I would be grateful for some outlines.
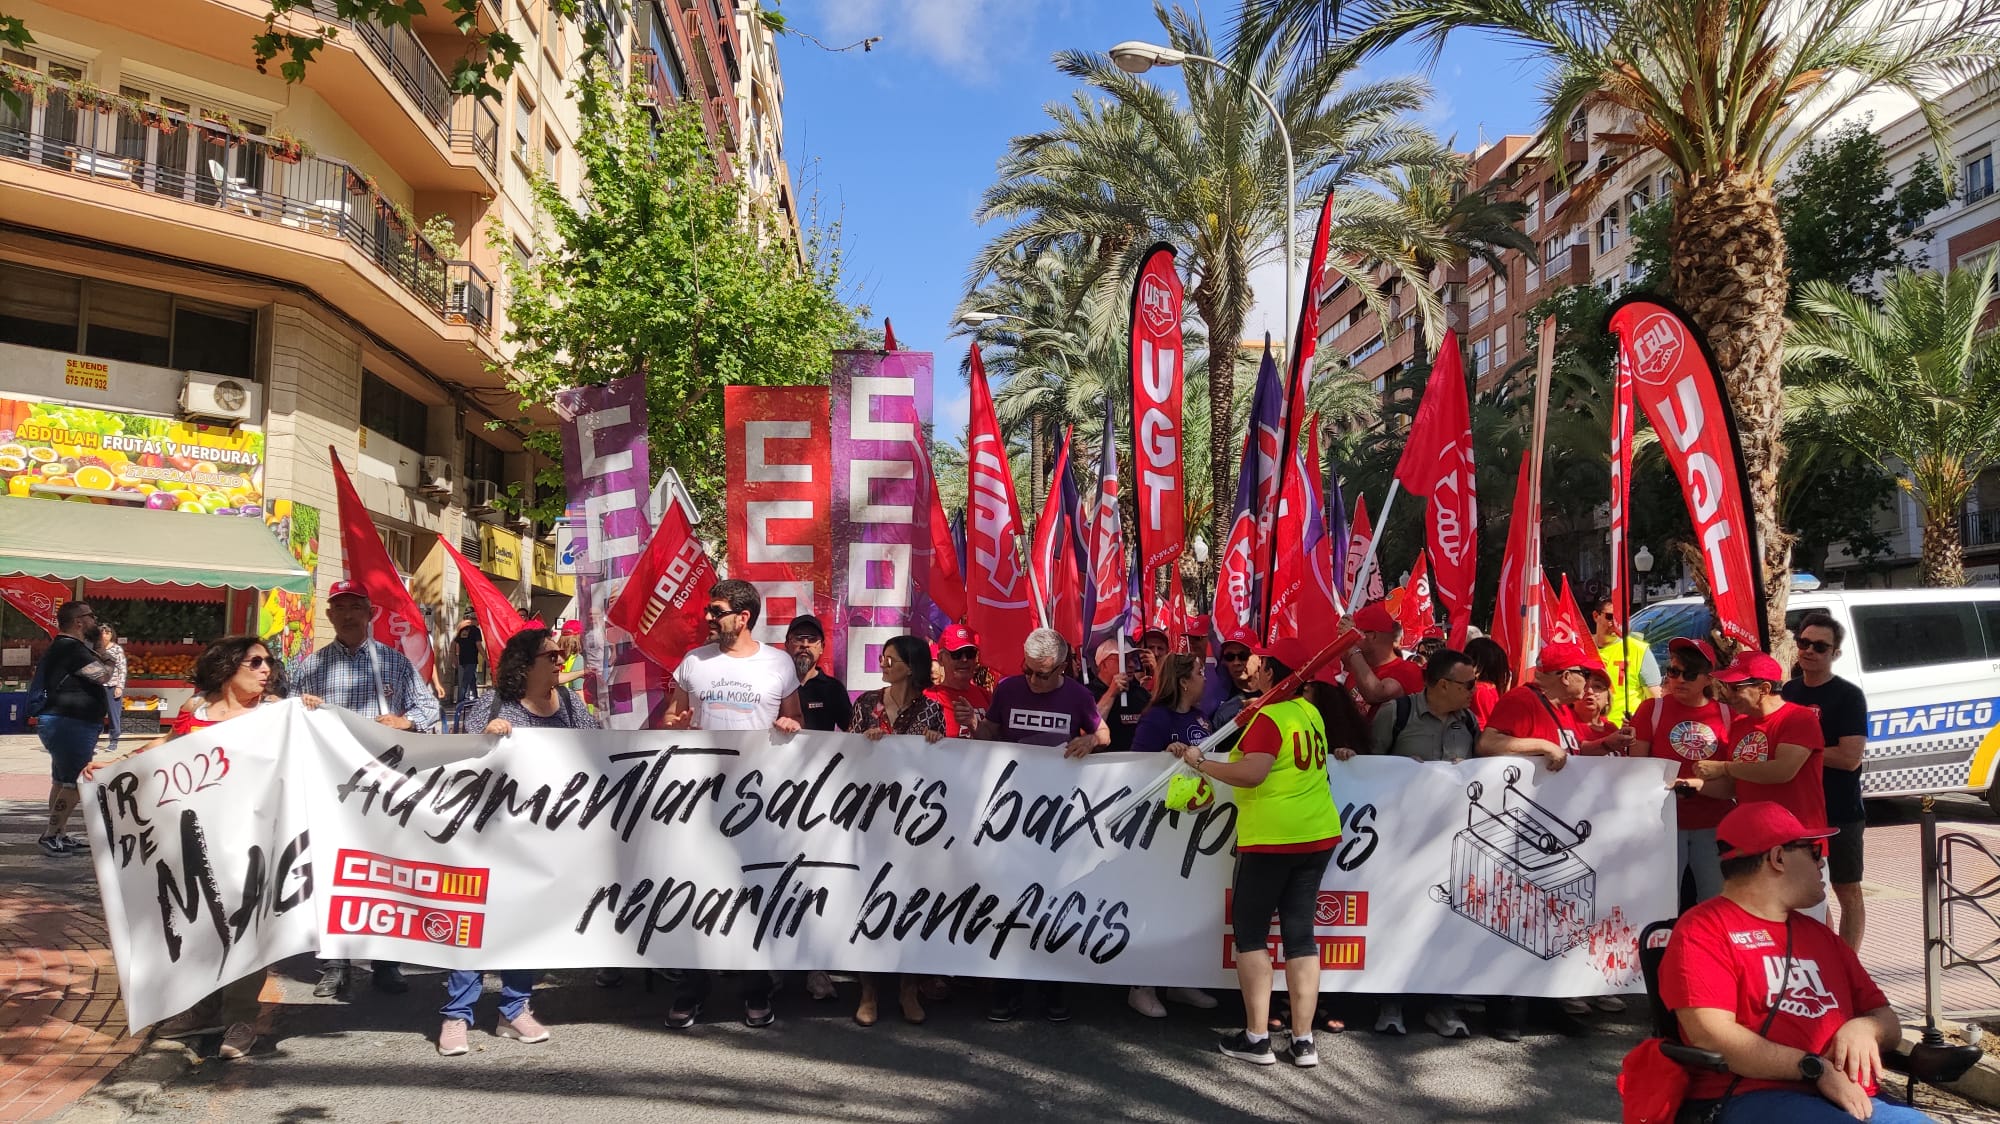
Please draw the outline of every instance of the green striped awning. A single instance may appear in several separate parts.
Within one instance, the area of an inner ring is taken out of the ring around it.
[[[60,580],[85,579],[285,591],[304,594],[312,592],[313,580],[259,518],[242,516],[204,515],[40,498],[0,497],[0,575],[19,574]]]

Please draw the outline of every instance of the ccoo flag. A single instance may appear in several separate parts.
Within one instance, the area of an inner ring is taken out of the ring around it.
[[[683,503],[669,504],[645,549],[606,615],[610,622],[625,630],[648,659],[670,672],[677,668],[688,651],[707,641],[706,592],[716,580],[713,564],[699,538],[695,535]]]
[[[328,447],[334,473],[339,506],[340,532],[347,577],[366,589],[373,613],[371,633],[376,640],[403,653],[417,670],[422,681],[428,682],[434,674],[434,661],[423,616],[394,565],[335,451]]]

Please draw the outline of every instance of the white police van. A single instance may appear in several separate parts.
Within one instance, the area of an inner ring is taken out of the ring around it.
[[[1994,784],[2000,753],[2000,588],[1862,590],[1794,589],[1788,602],[1787,621],[1791,629],[1809,612],[1822,609],[1846,627],[1846,640],[1832,671],[1862,688],[1870,708],[1862,781],[1864,797],[1950,792],[1981,792],[2000,813],[2000,787]],[[1651,605],[1633,615],[1633,629],[1658,650],[1675,636],[1707,637],[1711,626],[1711,613],[1697,598],[1679,598]]]

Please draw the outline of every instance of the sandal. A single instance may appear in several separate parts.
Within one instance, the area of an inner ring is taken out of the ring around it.
[[[1331,1034],[1339,1034],[1344,1033],[1347,1027],[1343,1020],[1328,1014],[1323,1014],[1318,1016],[1315,1024],[1316,1030]]]

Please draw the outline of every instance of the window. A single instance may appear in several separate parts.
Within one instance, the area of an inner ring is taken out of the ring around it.
[[[522,30],[522,45],[524,57],[530,59],[539,45],[539,31],[531,9],[534,5],[532,0],[522,0],[519,9],[520,22]]]
[[[1475,376],[1484,374],[1489,369],[1492,346],[1491,341],[1487,339],[1482,339],[1474,342],[1472,346],[1473,364],[1473,372]]]
[[[1493,339],[1492,356],[1493,366],[1497,369],[1504,369],[1508,361],[1508,328],[1505,324],[1496,329]]]
[[[480,479],[497,483],[503,480],[505,475],[503,450],[481,439],[468,435],[465,443],[464,468],[467,479]]]
[[[1468,324],[1477,324],[1487,318],[1491,291],[1489,285],[1481,285],[1474,289],[1471,304],[1468,320]]]
[[[524,169],[533,166],[533,139],[536,105],[525,90],[517,88],[517,97],[515,111],[515,137],[514,156]]]
[[[420,454],[426,453],[429,408],[426,404],[371,372],[364,371],[361,401],[361,422],[367,428]]]
[[[256,318],[255,312],[176,301],[171,366],[177,369],[201,371],[247,379],[255,378]]]
[[[543,168],[546,175],[560,183],[561,156],[562,148],[553,132],[545,132],[543,142]]]
[[[1524,290],[1530,293],[1539,287],[1540,265],[1534,256],[1529,255],[1524,264]]]
[[[1628,284],[1638,283],[1644,279],[1645,271],[1645,266],[1637,261],[1628,261],[1625,272],[1625,279]]]
[[[376,523],[374,525],[380,539],[399,571],[407,575],[411,569],[411,536],[406,532]]]
[[[512,247],[517,258],[523,266],[533,266],[536,261],[536,256],[531,246],[516,235],[512,240]]]
[[[63,351],[77,351],[82,301],[82,279],[8,263],[0,272],[0,342]]]
[[[83,353],[95,357],[167,367],[171,358],[172,294],[102,281],[93,281],[87,286]]]
[[[1850,605],[1850,612],[1866,673],[1935,664],[1987,659],[1987,650],[1973,602],[1933,602],[1886,605]]]
[[[1532,235],[1539,229],[1539,202],[1540,196],[1538,191],[1531,191],[1523,200],[1526,210],[1523,220],[1523,228],[1525,232]]]
[[[1491,311],[1495,314],[1505,311],[1507,305],[1508,285],[1507,278],[1504,273],[1496,275],[1493,285],[1493,294],[1491,306]]]
[[[1975,202],[1992,194],[1994,189],[1992,153],[1990,149],[1976,153],[1964,162],[1964,198],[1967,203]]]
[[[1380,352],[1384,346],[1384,340],[1382,335],[1378,333],[1349,356],[1350,364],[1358,364],[1368,358]]]
[[[1655,195],[1657,199],[1664,200],[1670,198],[1674,184],[1674,178],[1672,172],[1660,172],[1656,178],[1656,188]]]
[[[1634,215],[1650,206],[1652,201],[1647,189],[1643,184],[1626,196],[1625,207],[1628,214]]]
[[[1619,208],[1615,204],[1604,212],[1599,221],[1597,233],[1597,253],[1602,254],[1607,253],[1619,244],[1622,234]]]

